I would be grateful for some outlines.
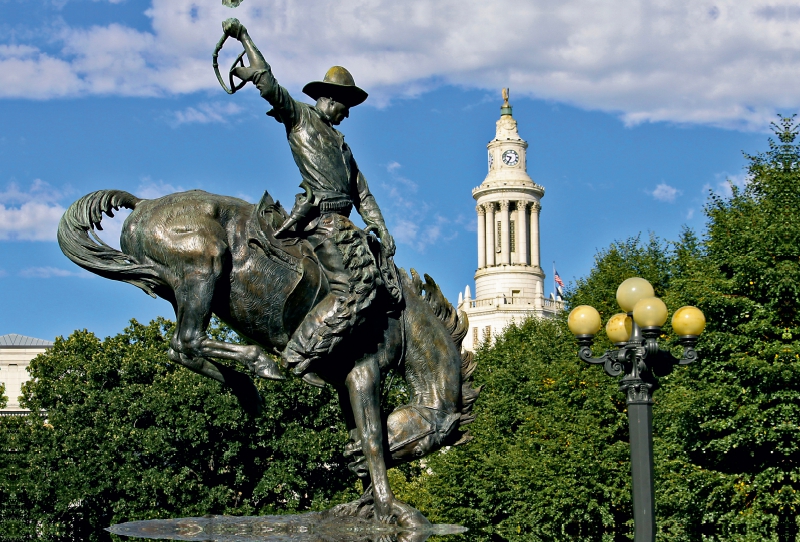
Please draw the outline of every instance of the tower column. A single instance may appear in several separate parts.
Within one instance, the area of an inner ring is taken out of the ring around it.
[[[476,206],[478,222],[477,223],[478,255],[478,269],[482,269],[486,267],[486,212],[483,205]]]
[[[495,258],[495,251],[496,247],[495,242],[495,218],[494,203],[490,202],[485,205],[485,225],[486,243],[485,247],[486,251],[486,266],[494,266],[496,261]]]
[[[511,261],[510,260],[510,203],[507,199],[500,202],[501,213],[500,217],[501,225],[501,264],[510,265]]]
[[[531,206],[530,238],[531,254],[531,266],[540,267],[540,250],[539,227],[539,213],[541,206],[538,202],[534,202]]]
[[[527,212],[528,202],[521,200],[517,202],[517,215],[516,238],[518,261],[518,265],[529,265],[528,254],[528,217]]]

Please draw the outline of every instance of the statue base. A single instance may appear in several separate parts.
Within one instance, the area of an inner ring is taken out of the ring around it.
[[[162,539],[188,541],[241,542],[249,541],[302,542],[345,542],[391,540],[402,542],[424,542],[430,535],[444,535],[465,533],[468,529],[455,525],[428,525],[409,530],[392,524],[384,524],[358,517],[336,516],[326,512],[312,512],[298,515],[264,516],[211,516],[172,519],[135,521],[113,525],[105,530],[117,535],[150,539]]]

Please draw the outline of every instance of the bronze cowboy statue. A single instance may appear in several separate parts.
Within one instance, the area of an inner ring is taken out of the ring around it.
[[[348,218],[353,207],[361,215],[369,231],[375,232],[382,242],[387,258],[395,254],[395,245],[379,208],[343,136],[335,127],[349,116],[349,110],[367,100],[367,93],[356,85],[351,74],[343,67],[335,66],[328,70],[323,81],[310,82],[302,91],[317,101],[315,106],[294,100],[285,88],[278,84],[269,66],[238,19],[228,19],[223,24],[224,35],[241,41],[251,66],[234,67],[231,73],[243,81],[251,81],[273,108],[268,114],[284,125],[292,156],[300,171],[305,195],[298,197],[289,217],[274,235],[279,238],[301,237],[309,241],[323,268],[330,287],[330,293],[316,305],[294,332],[282,354],[283,362],[310,383],[323,385],[315,374],[307,372],[313,363],[332,353],[342,337],[353,330],[361,314],[373,302],[377,288],[384,281],[390,281],[393,302],[400,303],[401,297],[395,276],[382,276],[370,258],[347,257],[349,252],[369,253],[366,237]],[[270,378],[275,374],[272,367],[264,366],[257,369],[259,376]]]
[[[248,411],[257,412],[262,401],[249,375],[225,364],[224,359],[238,363],[252,375],[281,380],[286,376],[267,352],[279,354],[285,366],[314,386],[331,385],[336,389],[350,436],[344,455],[353,458],[349,468],[363,480],[364,496],[330,511],[334,515],[354,515],[408,528],[429,525],[418,511],[395,498],[388,481],[387,468],[428,455],[443,446],[465,443],[471,436],[459,429],[473,421],[472,406],[480,391],[470,383],[475,364],[471,354],[459,348],[469,326],[465,315],[457,313],[431,278],[398,270],[391,259],[396,249],[377,204],[341,133],[334,128],[367,96],[343,67],[330,68],[323,81],[311,83],[303,90],[317,101],[315,107],[295,100],[275,80],[268,65],[238,20],[230,19],[223,24],[224,34],[214,54],[214,63],[225,39],[232,35],[246,48],[230,71],[230,94],[251,80],[273,107],[269,114],[284,125],[291,150],[303,178],[301,194],[289,214],[266,193],[256,206],[235,198],[193,190],[146,201],[122,190],[101,190],[87,195],[72,204],[59,223],[58,239],[61,249],[76,265],[107,278],[127,282],[172,303],[177,321],[168,352],[171,360],[229,387]],[[391,371],[406,379],[410,401],[382,418],[380,401],[382,380]],[[118,251],[96,237],[104,213],[110,217],[119,206],[133,210],[123,225]],[[236,330],[250,344],[236,344],[212,340],[206,332],[212,313]],[[368,231],[359,229],[347,218],[353,207],[364,219]],[[241,60],[246,53],[250,67]]]

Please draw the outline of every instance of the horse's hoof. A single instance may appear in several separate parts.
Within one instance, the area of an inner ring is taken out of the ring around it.
[[[392,507],[392,514],[396,517],[397,525],[401,527],[411,529],[429,526],[432,524],[419,511],[407,504],[400,501],[395,500]]]
[[[302,380],[307,384],[315,387],[322,388],[326,387],[327,383],[315,373],[308,372],[303,375]]]
[[[257,362],[254,368],[255,375],[262,378],[274,380],[285,380],[286,378],[280,370],[277,364],[273,360],[266,358]]]
[[[362,448],[361,441],[360,440],[356,441],[351,441],[346,444],[344,448],[344,457],[348,458],[358,453],[362,453]]]

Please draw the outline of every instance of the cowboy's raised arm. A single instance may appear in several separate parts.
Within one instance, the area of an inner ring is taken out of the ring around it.
[[[269,65],[250,37],[245,27],[234,17],[223,22],[223,30],[226,35],[233,37],[240,41],[244,47],[249,63],[249,67],[238,67],[234,69],[234,75],[245,81],[252,81],[259,90],[262,97],[270,103],[274,109],[270,114],[285,124],[288,130],[299,121],[300,114],[296,103],[285,88],[278,84],[272,73]]]
[[[364,221],[367,227],[367,231],[374,231],[378,236],[385,247],[389,256],[394,256],[396,249],[394,239],[389,233],[380,209],[374,197],[370,191],[365,178],[359,170],[357,177],[357,194],[354,200],[354,205]]]

